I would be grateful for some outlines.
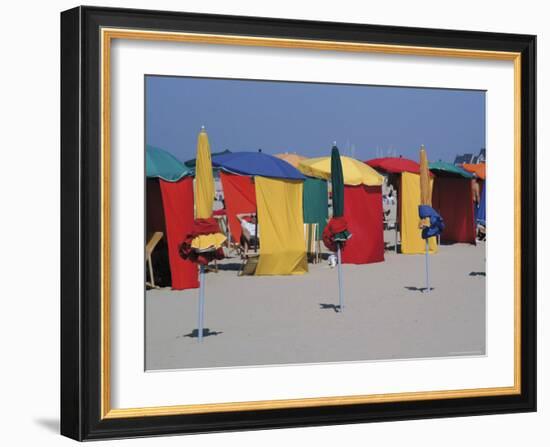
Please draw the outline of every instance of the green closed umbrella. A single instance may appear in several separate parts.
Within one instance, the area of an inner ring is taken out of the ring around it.
[[[342,165],[338,148],[333,145],[331,153],[331,174],[332,190],[333,212],[333,217],[342,217],[344,208],[344,185]]]
[[[344,182],[343,169],[338,148],[334,145],[331,152],[331,172],[332,194],[333,217],[343,217],[344,213]],[[349,232],[346,230],[335,235],[334,240],[346,241],[350,236]]]
[[[342,165],[338,148],[334,145],[331,152],[331,172],[332,194],[333,217],[343,217],[344,213],[344,179]],[[343,312],[344,306],[343,285],[343,281],[341,263],[341,247],[342,243],[350,238],[350,233],[346,230],[334,235],[334,239],[337,243],[338,276],[339,290],[339,306],[340,312]]]

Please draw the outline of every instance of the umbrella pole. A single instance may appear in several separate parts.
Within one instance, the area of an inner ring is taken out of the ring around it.
[[[339,296],[339,304],[340,312],[343,312],[344,308],[343,286],[342,274],[341,265],[341,246],[339,242],[337,245],[337,254],[338,270],[338,274]]]
[[[425,241],[426,246],[425,253],[425,259],[426,279],[426,292],[430,292],[429,275],[429,240],[427,237]]]
[[[200,274],[199,301],[198,324],[198,341],[202,343],[203,333],[204,309],[204,298],[205,276],[205,267],[201,263],[200,268]]]

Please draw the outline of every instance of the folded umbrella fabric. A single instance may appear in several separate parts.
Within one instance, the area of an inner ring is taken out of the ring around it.
[[[322,237],[324,243],[327,248],[332,251],[337,251],[337,243],[341,243],[343,245],[351,236],[348,230],[348,225],[346,219],[343,217],[332,217],[329,221],[323,232]]]
[[[221,245],[226,239],[220,232],[219,224],[215,218],[208,218],[206,219],[195,219],[191,232],[187,234],[179,249],[180,256],[185,259],[201,264],[206,265],[214,259],[223,259],[224,255]]]
[[[439,235],[445,227],[444,222],[442,218],[431,206],[425,205],[419,205],[419,218],[424,219],[429,218],[430,226],[422,228],[422,238],[427,239],[431,237]]]

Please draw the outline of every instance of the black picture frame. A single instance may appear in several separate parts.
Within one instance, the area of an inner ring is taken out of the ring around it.
[[[78,7],[61,13],[61,345],[61,434],[79,440],[292,427],[535,411],[536,401],[536,36],[526,35],[291,20],[93,7]],[[284,38],[351,42],[512,52],[521,52],[521,390],[519,394],[511,395],[311,407],[161,416],[153,416],[107,419],[101,417],[101,300],[101,226],[100,141],[101,129],[100,54],[101,50],[100,29],[104,27]]]

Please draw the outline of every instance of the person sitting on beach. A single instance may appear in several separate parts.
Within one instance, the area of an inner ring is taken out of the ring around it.
[[[259,227],[256,214],[250,213],[243,213],[241,214],[237,214],[236,218],[237,217],[241,225],[242,232],[241,236],[240,243],[243,247],[245,252],[246,253],[250,247],[254,246],[256,249],[259,245]]]

